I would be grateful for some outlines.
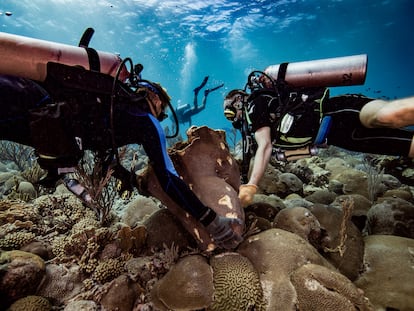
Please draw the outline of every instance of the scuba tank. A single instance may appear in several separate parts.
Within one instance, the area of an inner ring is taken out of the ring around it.
[[[269,66],[263,72],[275,80],[285,80],[291,87],[331,87],[338,86],[361,85],[365,82],[367,67],[367,54],[351,56],[341,57],[299,62],[285,63]]]
[[[81,66],[87,70],[91,70],[110,75],[114,77],[117,75],[118,79],[123,82],[130,76],[130,74],[123,63],[121,58],[117,55],[112,53],[97,51],[88,47],[83,44],[79,46],[73,46],[11,34],[0,32],[0,74],[7,74],[26,78],[42,82],[46,79],[47,73],[47,62],[54,62],[72,66]],[[122,63],[123,67],[118,74],[117,74],[118,68]]]

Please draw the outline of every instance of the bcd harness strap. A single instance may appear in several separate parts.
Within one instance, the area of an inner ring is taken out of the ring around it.
[[[92,48],[88,47],[84,47],[88,55],[89,65],[91,71],[95,71],[100,72],[100,63],[99,56],[96,50]]]
[[[331,126],[332,121],[332,117],[330,116],[324,116],[321,121],[319,129],[314,142],[314,145],[321,145],[325,143],[325,140],[329,132],[329,130]]]
[[[290,63],[286,62],[285,63],[281,63],[279,66],[279,69],[277,79],[278,81],[285,80],[286,73],[288,64]]]
[[[89,70],[94,71],[100,72],[100,63],[99,56],[96,50],[92,48],[89,47],[89,44],[92,37],[94,33],[94,29],[92,28],[87,28],[84,32],[82,36],[78,45],[79,47],[83,47],[86,51],[88,56],[89,66]]]

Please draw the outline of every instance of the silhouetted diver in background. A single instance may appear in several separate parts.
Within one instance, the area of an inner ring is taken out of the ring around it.
[[[202,111],[206,106],[207,97],[209,93],[214,91],[224,86],[224,84],[221,84],[215,87],[205,90],[201,105],[198,105],[198,94],[201,89],[205,86],[208,80],[209,76],[205,76],[202,82],[199,86],[194,89],[194,94],[193,107],[189,104],[185,104],[183,105],[177,106],[176,110],[176,114],[179,121],[181,124],[188,122],[191,127],[192,123],[191,117],[196,114]]]

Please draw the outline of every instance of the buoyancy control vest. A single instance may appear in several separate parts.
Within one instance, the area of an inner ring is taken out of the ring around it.
[[[249,115],[251,120],[253,132],[258,128],[254,126],[254,122],[264,122],[256,120],[259,117],[269,119],[262,124],[270,126],[271,132],[271,137],[274,148],[285,150],[293,150],[302,148],[310,145],[314,143],[319,131],[322,118],[322,105],[329,97],[329,90],[326,88],[293,88],[285,86],[278,91],[271,89],[259,89],[252,93],[248,99],[248,104],[247,111],[252,112],[253,105],[263,105],[255,108],[259,113]]]
[[[133,92],[130,88],[120,81],[116,81],[112,76],[74,66],[69,66],[57,63],[49,62],[47,66],[47,77],[41,86],[49,93],[54,103],[35,108],[30,111],[30,123],[33,144],[38,153],[45,158],[43,167],[55,167],[75,165],[82,155],[84,149],[90,149],[102,152],[113,147],[111,120],[111,100],[115,95],[117,99],[116,108],[125,105],[143,105],[147,104],[143,97]],[[116,82],[115,93],[113,86]]]

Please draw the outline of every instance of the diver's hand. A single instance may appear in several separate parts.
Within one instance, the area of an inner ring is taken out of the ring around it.
[[[239,194],[238,196],[240,200],[243,207],[246,207],[252,203],[255,193],[256,195],[257,190],[257,186],[253,184],[244,184],[239,186]]]
[[[238,246],[241,242],[243,240],[241,236],[233,230],[232,226],[236,224],[242,225],[242,220],[235,218],[228,218],[217,215],[210,224],[206,226],[207,231],[208,231],[214,240],[215,244],[220,247],[227,249],[232,249]]]

